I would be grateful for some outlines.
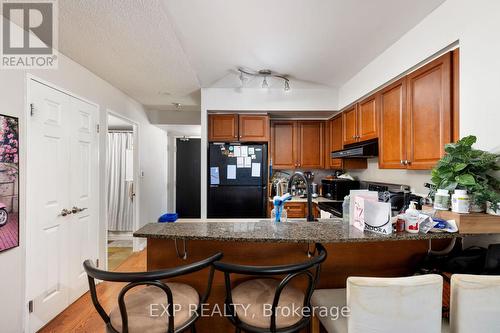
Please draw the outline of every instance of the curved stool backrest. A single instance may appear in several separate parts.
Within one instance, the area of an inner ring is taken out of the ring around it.
[[[251,328],[252,332],[295,332],[306,326],[310,320],[309,316],[304,317],[292,327],[286,328],[281,330],[276,328],[276,308],[279,303],[281,294],[284,289],[291,281],[300,276],[305,276],[307,281],[303,306],[305,308],[310,308],[310,300],[319,278],[321,263],[325,261],[327,253],[324,247],[320,244],[316,244],[316,250],[317,254],[309,260],[298,264],[271,266],[250,266],[233,264],[218,261],[214,263],[215,269],[223,272],[225,277],[226,297],[225,304],[229,314],[229,318],[238,329],[248,331],[251,329],[240,321],[237,316],[233,305],[232,292],[231,274],[239,274],[251,276],[267,277],[274,276],[284,276],[276,289],[272,305],[270,310],[271,314],[270,327],[262,330]]]
[[[121,291],[118,297],[118,301],[122,322],[123,333],[128,333],[128,319],[125,301],[125,296],[128,291],[138,286],[143,285],[154,286],[164,291],[166,299],[167,313],[169,318],[167,332],[173,333],[178,329],[174,327],[173,299],[171,290],[167,284],[161,281],[162,280],[176,277],[196,272],[204,269],[210,267],[207,287],[201,299],[196,313],[200,313],[200,307],[208,299],[211,289],[214,272],[214,268],[213,263],[223,257],[223,253],[218,253],[201,261],[169,269],[143,272],[113,272],[101,270],[94,266],[91,260],[85,260],[83,266],[88,276],[90,293],[93,304],[109,330],[114,331],[111,325],[110,318],[100,303],[98,297],[95,283],[95,279],[113,282],[129,282]],[[188,324],[188,326],[196,320],[194,317]]]
[[[482,275],[454,274],[451,279],[450,318],[450,324],[451,332],[455,333],[476,332],[500,332],[500,276]]]
[[[351,277],[347,278],[347,306],[350,310],[350,315],[347,320],[349,333],[383,332],[388,333],[407,332],[422,333],[441,333],[441,325],[442,291],[443,280],[441,276],[433,274],[426,275],[396,278]]]

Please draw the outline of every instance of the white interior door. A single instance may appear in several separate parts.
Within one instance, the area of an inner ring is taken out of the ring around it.
[[[82,261],[88,258],[95,259],[97,252],[97,226],[98,220],[96,190],[98,165],[97,136],[95,128],[97,113],[96,107],[35,81],[30,80],[30,98],[34,108],[33,115],[29,118],[28,179],[28,219],[29,243],[27,253],[28,262],[27,275],[27,299],[33,301],[33,311],[29,317],[29,332],[35,332],[63,310],[87,289],[83,282]],[[64,209],[71,211],[73,206],[87,209],[81,212],[62,215]]]
[[[96,129],[98,111],[97,107],[72,97],[72,121],[70,125],[71,132],[70,139],[70,194],[72,211],[71,220],[69,224],[70,242],[70,272],[69,277],[70,283],[70,304],[88,290],[88,279],[82,265],[83,261],[90,258],[97,258],[98,246],[98,227],[97,222],[98,210],[97,206],[98,180],[97,172],[98,158],[98,143]]]

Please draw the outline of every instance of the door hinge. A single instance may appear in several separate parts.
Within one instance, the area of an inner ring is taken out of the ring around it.
[[[98,134],[100,131],[100,125],[98,124],[96,124],[96,130]]]
[[[30,300],[28,303],[28,309],[29,313],[33,313],[34,309],[33,302],[33,300]]]
[[[96,259],[96,267],[99,267],[99,259]]]
[[[33,116],[34,116],[34,104],[32,103],[30,103],[30,115]]]

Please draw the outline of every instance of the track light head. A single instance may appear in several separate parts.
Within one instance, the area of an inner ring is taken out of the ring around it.
[[[290,87],[289,82],[290,81],[286,80],[284,82],[284,91],[286,92],[290,91]]]
[[[266,88],[265,89],[269,88],[269,85],[267,81],[267,77],[265,75],[262,82],[262,88]]]

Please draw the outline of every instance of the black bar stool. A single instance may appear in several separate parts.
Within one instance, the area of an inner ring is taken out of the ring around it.
[[[226,296],[225,305],[228,318],[236,328],[236,332],[273,333],[290,333],[298,331],[309,324],[311,317],[308,313],[311,308],[310,300],[320,275],[320,265],[326,258],[327,254],[325,248],[320,244],[316,244],[315,250],[317,254],[308,261],[297,264],[274,266],[248,266],[226,263],[218,261],[214,263],[215,268],[224,273],[225,278]],[[232,288],[230,274],[239,274],[262,277],[243,282]],[[307,287],[305,291],[300,290],[289,284],[294,279],[302,275],[307,278]],[[275,276],[285,276],[280,280]]]
[[[195,263],[169,269],[144,272],[110,272],[97,269],[90,260],[86,260],[83,265],[88,277],[89,284],[92,301],[97,311],[106,324],[107,332],[118,333],[153,333],[160,332],[177,333],[191,328],[192,332],[195,332],[195,322],[200,316],[201,305],[207,301],[211,289],[214,272],[213,263],[223,257],[223,253],[218,253],[206,259]],[[99,302],[96,290],[95,279],[114,282],[125,282],[129,283],[120,291],[118,298],[118,305],[108,315]],[[201,298],[197,290],[187,284],[172,282],[163,282],[159,280],[172,278],[200,271],[210,266],[207,287],[204,294]],[[138,286],[147,286],[129,293],[125,299],[125,296],[128,292]]]

